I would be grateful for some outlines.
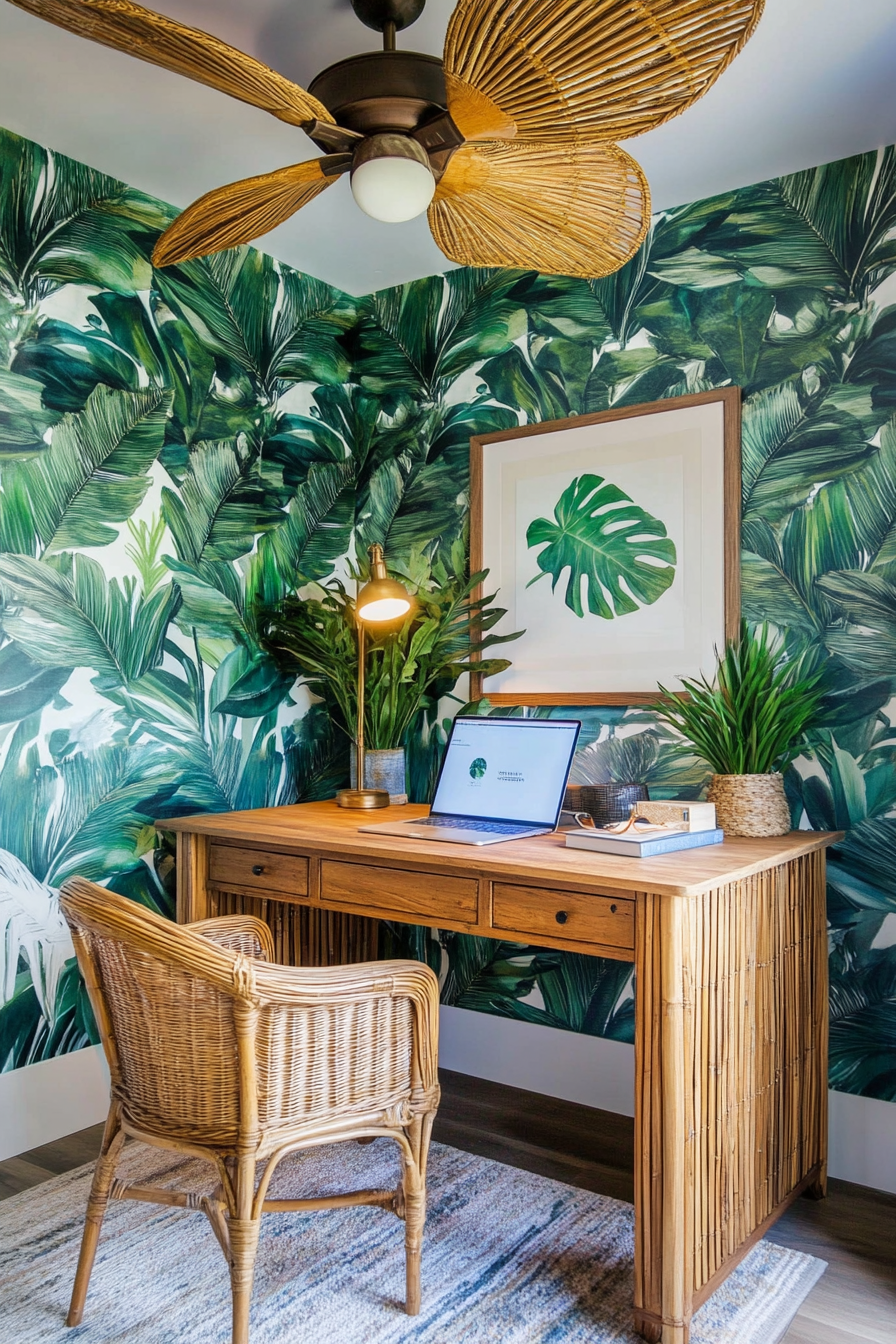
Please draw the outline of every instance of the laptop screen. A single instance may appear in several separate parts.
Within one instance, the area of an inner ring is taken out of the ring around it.
[[[580,727],[579,721],[485,717],[459,717],[454,720],[437,785],[431,812],[478,819],[529,823],[554,828],[559,815],[565,786]]]

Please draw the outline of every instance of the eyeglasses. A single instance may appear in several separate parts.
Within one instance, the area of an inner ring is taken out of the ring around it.
[[[592,815],[587,812],[576,812],[573,817],[577,825],[584,829],[600,830],[617,834],[646,829],[671,832],[686,831],[689,825],[684,821],[657,822],[638,814],[636,804],[632,806],[629,818],[625,821],[614,823],[601,827],[597,826]]]

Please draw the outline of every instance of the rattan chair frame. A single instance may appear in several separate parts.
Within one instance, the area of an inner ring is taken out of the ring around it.
[[[438,1100],[438,983],[432,971],[421,963],[395,960],[325,968],[274,966],[271,931],[251,916],[222,917],[181,927],[85,879],[73,878],[62,887],[61,906],[68,921],[111,1073],[111,1102],[89,1200],[67,1324],[80,1324],[103,1219],[110,1199],[127,1199],[200,1211],[207,1216],[230,1268],[233,1307],[232,1344],[248,1344],[251,1294],[261,1218],[265,1212],[303,1212],[371,1204],[396,1214],[405,1221],[406,1309],[410,1315],[420,1310],[420,1259],[425,1214],[427,1153]],[[392,1138],[400,1152],[401,1175],[397,1190],[367,1189],[319,1198],[271,1199],[266,1196],[277,1166],[288,1154],[326,1143],[380,1138]],[[125,1137],[213,1163],[218,1182],[208,1195],[128,1184],[115,1178]]]

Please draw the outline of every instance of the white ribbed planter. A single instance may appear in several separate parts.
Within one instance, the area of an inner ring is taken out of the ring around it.
[[[770,774],[714,775],[706,798],[715,804],[717,823],[729,836],[772,837],[787,834],[791,829],[790,813],[784,790],[782,774],[777,773]]]

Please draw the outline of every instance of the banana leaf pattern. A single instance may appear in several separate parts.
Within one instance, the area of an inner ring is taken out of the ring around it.
[[[0,1068],[9,1069],[80,1047],[96,1036],[57,901],[58,884],[77,871],[170,916],[173,911],[173,853],[151,828],[153,818],[330,796],[347,775],[347,746],[303,687],[288,684],[261,648],[256,612],[307,579],[328,577],[375,539],[411,568],[450,558],[467,534],[469,436],[731,384],[743,388],[743,592],[747,618],[771,621],[793,645],[814,645],[827,661],[827,697],[807,753],[785,779],[794,823],[848,832],[830,859],[831,1085],[896,1101],[896,152],[886,149],[660,213],[638,256],[614,276],[592,283],[507,271],[456,270],[357,300],[248,248],[154,273],[148,255],[173,211],[124,184],[0,131],[0,947]],[[385,950],[426,958],[439,973],[446,1002],[558,1028],[632,1040],[632,968],[620,963],[400,925],[384,931]],[[656,797],[699,797],[707,771],[640,710],[586,708],[574,779],[640,778]],[[418,724],[408,744],[412,794],[423,800],[431,788],[447,725],[434,715]]]

